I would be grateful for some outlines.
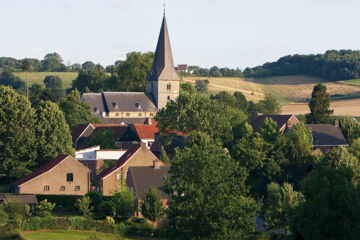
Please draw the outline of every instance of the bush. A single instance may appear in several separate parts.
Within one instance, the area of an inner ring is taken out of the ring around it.
[[[18,233],[1,233],[0,231],[0,240],[24,240],[24,238]]]
[[[130,217],[126,222],[126,230],[125,235],[130,236],[135,236],[150,237],[153,235],[154,231],[154,230],[153,226],[148,223],[147,223],[145,219],[135,218],[137,217]]]
[[[81,198],[81,196],[71,195],[36,195],[39,202],[46,199],[50,202],[55,203],[57,207],[60,207],[72,209],[76,209],[74,205],[74,204],[78,198]]]
[[[100,213],[106,216],[112,216],[114,213],[114,209],[113,204],[109,201],[105,201],[101,202],[98,206],[98,209],[99,213]]]
[[[96,209],[101,202],[102,204],[103,199],[102,195],[98,192],[93,191],[89,192],[84,196],[86,196],[90,197],[91,202],[91,206],[92,206]]]

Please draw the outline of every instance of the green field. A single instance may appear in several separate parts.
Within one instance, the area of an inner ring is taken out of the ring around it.
[[[90,232],[78,231],[41,231],[37,232],[23,233],[22,235],[25,240],[50,240],[48,239],[55,240],[88,240],[92,239],[107,240],[118,240],[122,239],[127,240],[133,240],[137,239],[138,240],[142,239],[144,240],[144,238],[121,238],[115,234],[99,233]]]
[[[346,80],[340,82],[342,83],[356,85],[360,85],[360,79],[352,79],[350,80]]]
[[[43,85],[43,81],[46,76],[51,75],[59,76],[61,79],[63,84],[63,88],[66,89],[66,88],[70,88],[73,80],[77,77],[78,73],[76,72],[30,72],[28,73],[27,73],[29,84],[29,86],[34,83],[38,83]],[[25,72],[15,72],[14,74],[19,77],[24,81],[25,81],[26,77],[25,78],[26,74]]]

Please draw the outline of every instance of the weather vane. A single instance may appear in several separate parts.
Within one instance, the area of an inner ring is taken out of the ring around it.
[[[163,0],[163,13],[165,17],[166,6],[166,2],[167,1]]]

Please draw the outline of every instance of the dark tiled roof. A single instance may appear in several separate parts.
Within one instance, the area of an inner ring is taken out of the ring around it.
[[[170,80],[179,81],[180,79],[175,69],[173,59],[172,53],[166,20],[165,16],[164,16],[159,36],[156,50],[152,67],[146,79],[148,81],[166,80]]]
[[[270,118],[277,123],[278,127],[279,128],[280,128],[285,124],[289,121],[288,120],[294,115],[258,115],[251,123],[252,127],[255,133],[256,132],[259,130],[263,123],[266,118]]]
[[[97,177],[99,179],[101,179],[109,175],[113,172],[122,167],[130,158],[136,154],[141,147],[140,143],[136,145],[134,145],[116,161],[116,163],[99,173]]]
[[[59,155],[48,163],[44,165],[37,170],[28,175],[21,178],[11,183],[11,185],[15,186],[19,186],[28,181],[36,177],[41,175],[46,172],[50,170],[71,155],[61,154],[59,154]]]
[[[104,92],[103,94],[107,108],[109,112],[155,112],[158,110],[154,104],[145,93],[141,92]]]
[[[147,192],[151,186],[153,186],[160,190],[160,192],[162,196],[162,198],[167,199],[168,195],[161,190],[163,190],[164,182],[164,177],[170,177],[170,174],[168,172],[170,168],[166,166],[162,166],[158,169],[154,169],[153,167],[146,166],[148,167],[130,167],[129,170],[129,176],[131,176],[133,185],[134,185],[134,191],[137,197],[137,198],[142,199],[144,198]]]
[[[106,118],[99,116],[98,117],[102,124],[143,124],[145,123],[147,119],[143,118],[110,118]]]
[[[6,195],[6,200],[8,200],[15,201],[19,203],[30,204],[38,204],[38,202],[36,196],[37,195]]]
[[[82,96],[81,100],[84,102],[88,103],[90,105],[91,111],[93,114],[96,113],[95,110],[96,107],[98,113],[103,112],[107,112],[106,107],[104,104],[103,97],[101,93],[84,93]]]
[[[72,136],[73,143],[77,142],[76,141],[86,129],[89,125],[90,124],[81,124],[77,125],[75,129],[71,132],[71,136]]]
[[[311,128],[313,135],[313,142],[314,146],[335,146],[348,145],[348,144],[342,133],[340,128],[330,124],[306,124],[305,126],[309,128]]]

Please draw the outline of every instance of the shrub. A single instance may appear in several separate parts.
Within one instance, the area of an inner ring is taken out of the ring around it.
[[[89,196],[85,196],[81,198],[78,198],[75,204],[76,207],[82,212],[84,217],[89,218],[93,217],[92,216],[92,212],[94,208],[94,207],[89,204],[91,204],[91,200]]]
[[[90,197],[91,203],[90,205],[94,207],[95,208],[97,208],[99,204],[103,201],[103,197],[102,196],[99,192],[91,191],[92,192],[88,192],[85,196],[86,196]]]
[[[101,202],[98,206],[98,211],[102,214],[106,216],[112,216],[114,213],[114,209],[113,204],[109,201],[105,201]]]
[[[74,204],[78,198],[81,198],[81,196],[69,195],[37,195],[37,198],[39,202],[46,199],[50,202],[55,203],[57,207],[69,208],[70,209],[75,209]]]
[[[56,205],[57,204],[49,202],[47,201],[49,200],[45,199],[41,201],[37,207],[37,210],[40,216],[45,217],[50,217],[52,212]]]
[[[147,223],[145,219],[135,218],[137,217],[130,217],[126,222],[126,230],[125,235],[132,236],[152,237],[154,230],[153,226],[148,223]]]

